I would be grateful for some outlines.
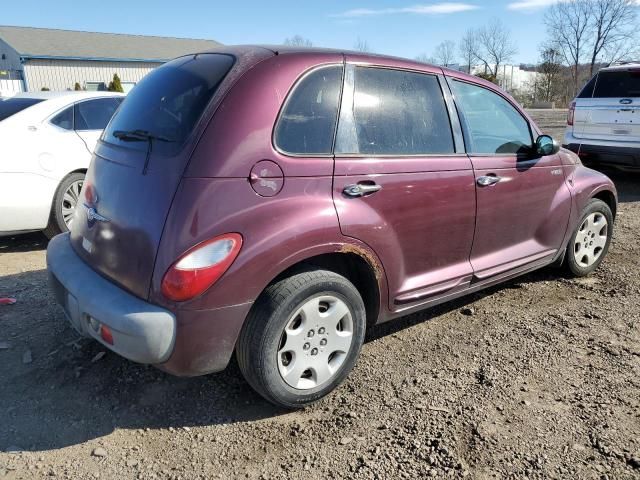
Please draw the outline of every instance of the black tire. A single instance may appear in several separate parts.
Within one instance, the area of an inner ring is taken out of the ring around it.
[[[356,363],[364,340],[366,327],[366,316],[364,303],[359,293],[352,283],[342,276],[330,271],[320,270],[312,270],[295,274],[271,284],[261,295],[253,307],[246,320],[239,337],[236,348],[236,355],[240,369],[248,383],[262,396],[275,405],[291,409],[304,407],[321,399],[341,384]],[[325,383],[309,389],[297,389],[288,384],[279,372],[278,353],[285,328],[296,311],[309,300],[321,295],[331,295],[345,303],[351,315],[353,327],[352,342],[342,364]]]
[[[59,234],[69,231],[64,219],[62,210],[63,206],[64,195],[67,190],[74,182],[83,181],[85,177],[85,173],[76,172],[68,175],[62,180],[56,191],[52,205],[48,224],[43,233],[50,239]]]
[[[582,277],[590,274],[597,269],[607,254],[611,241],[613,233],[614,218],[610,208],[606,203],[598,199],[591,199],[587,204],[582,213],[577,226],[567,246],[566,255],[566,267],[570,275],[576,277]],[[587,218],[594,213],[599,213],[603,215],[607,222],[606,230],[607,234],[606,242],[595,262],[587,266],[581,265],[576,257],[576,241],[581,227]]]

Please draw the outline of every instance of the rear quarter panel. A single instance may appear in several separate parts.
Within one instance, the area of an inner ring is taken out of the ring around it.
[[[382,270],[375,254],[357,241],[341,235],[332,196],[334,162],[332,157],[295,157],[282,154],[272,144],[273,128],[283,102],[297,79],[308,69],[322,65],[344,63],[342,54],[314,52],[306,54],[283,54],[261,62],[244,75],[226,96],[205,130],[188,166],[174,199],[164,230],[153,276],[151,301],[171,307],[159,292],[163,275],[172,263],[188,249],[205,240],[224,233],[237,232],[243,236],[243,246],[237,259],[219,281],[201,296],[178,306],[182,309],[210,309],[254,301],[273,278],[290,266],[315,255],[340,251],[348,247],[372,263],[378,272]],[[252,167],[263,159],[277,163],[285,175],[282,190],[274,197],[261,197],[252,188],[248,178]],[[379,277],[381,303],[386,301],[386,281],[381,273]]]

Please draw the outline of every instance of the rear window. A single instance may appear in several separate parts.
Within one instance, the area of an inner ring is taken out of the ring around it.
[[[0,98],[0,121],[4,120],[9,117],[27,108],[43,101],[42,99],[26,98],[6,98],[4,99]]]
[[[89,130],[102,130],[104,129],[122,101],[120,98],[103,98],[80,102],[75,105],[74,118],[75,116],[75,129],[80,131]]]
[[[598,75],[596,74],[583,88],[580,93],[579,92],[578,98],[592,98],[594,90]]]
[[[109,124],[103,136],[104,141],[142,150],[147,150],[147,143],[143,141],[122,140],[115,137],[114,132],[125,132],[142,131],[165,140],[153,142],[153,151],[169,155],[177,153],[185,143],[219,85],[234,64],[234,59],[231,55],[219,54],[198,54],[174,60],[156,69],[143,78],[128,95]]]
[[[640,68],[639,70],[617,71],[605,71],[599,73],[595,87],[594,98],[615,98],[640,97]]]

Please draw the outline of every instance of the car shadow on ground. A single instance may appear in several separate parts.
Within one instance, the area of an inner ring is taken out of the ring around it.
[[[48,290],[46,269],[0,277],[0,292],[10,287],[17,292],[18,303],[10,306],[0,306],[0,342],[5,343],[0,350],[0,409],[2,417],[0,432],[0,451],[13,447],[34,451],[54,449],[77,444],[107,435],[117,429],[168,429],[244,422],[276,417],[288,413],[269,404],[256,395],[244,381],[234,361],[223,373],[194,378],[176,378],[151,367],[132,363],[108,351],[97,342],[79,336],[70,326]]]
[[[273,406],[257,395],[243,379],[234,360],[224,372],[196,378],[176,378],[151,367],[135,364],[107,351],[97,342],[81,337],[70,327],[48,291],[46,269],[0,277],[0,290],[12,284],[21,292],[17,304],[0,308],[0,341],[9,342],[9,349],[0,349],[0,411],[4,412],[0,432],[0,450],[16,447],[27,451],[43,451],[79,444],[108,435],[118,429],[179,429],[272,419],[295,414]],[[491,289],[371,328],[367,336],[367,342],[436,318],[445,313],[464,308],[477,299],[504,288],[519,288],[519,281],[534,282],[557,278],[556,270],[544,270]]]
[[[28,252],[47,249],[48,239],[40,232],[34,232],[32,233],[28,233],[9,236],[4,237],[0,237],[0,254],[5,253],[13,253]]]

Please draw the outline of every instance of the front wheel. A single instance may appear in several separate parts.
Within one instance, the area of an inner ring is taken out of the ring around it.
[[[613,233],[613,216],[610,208],[606,203],[598,199],[592,199],[584,209],[579,223],[567,247],[567,267],[570,273],[578,277],[586,276],[596,270],[607,254]]]
[[[300,408],[317,401],[332,391],[344,380],[355,364],[364,340],[366,325],[365,307],[361,297],[354,285],[342,276],[330,271],[316,270],[296,274],[281,280],[269,286],[258,299],[246,321],[239,338],[236,351],[239,366],[248,383],[261,395],[274,404],[288,408]]]

